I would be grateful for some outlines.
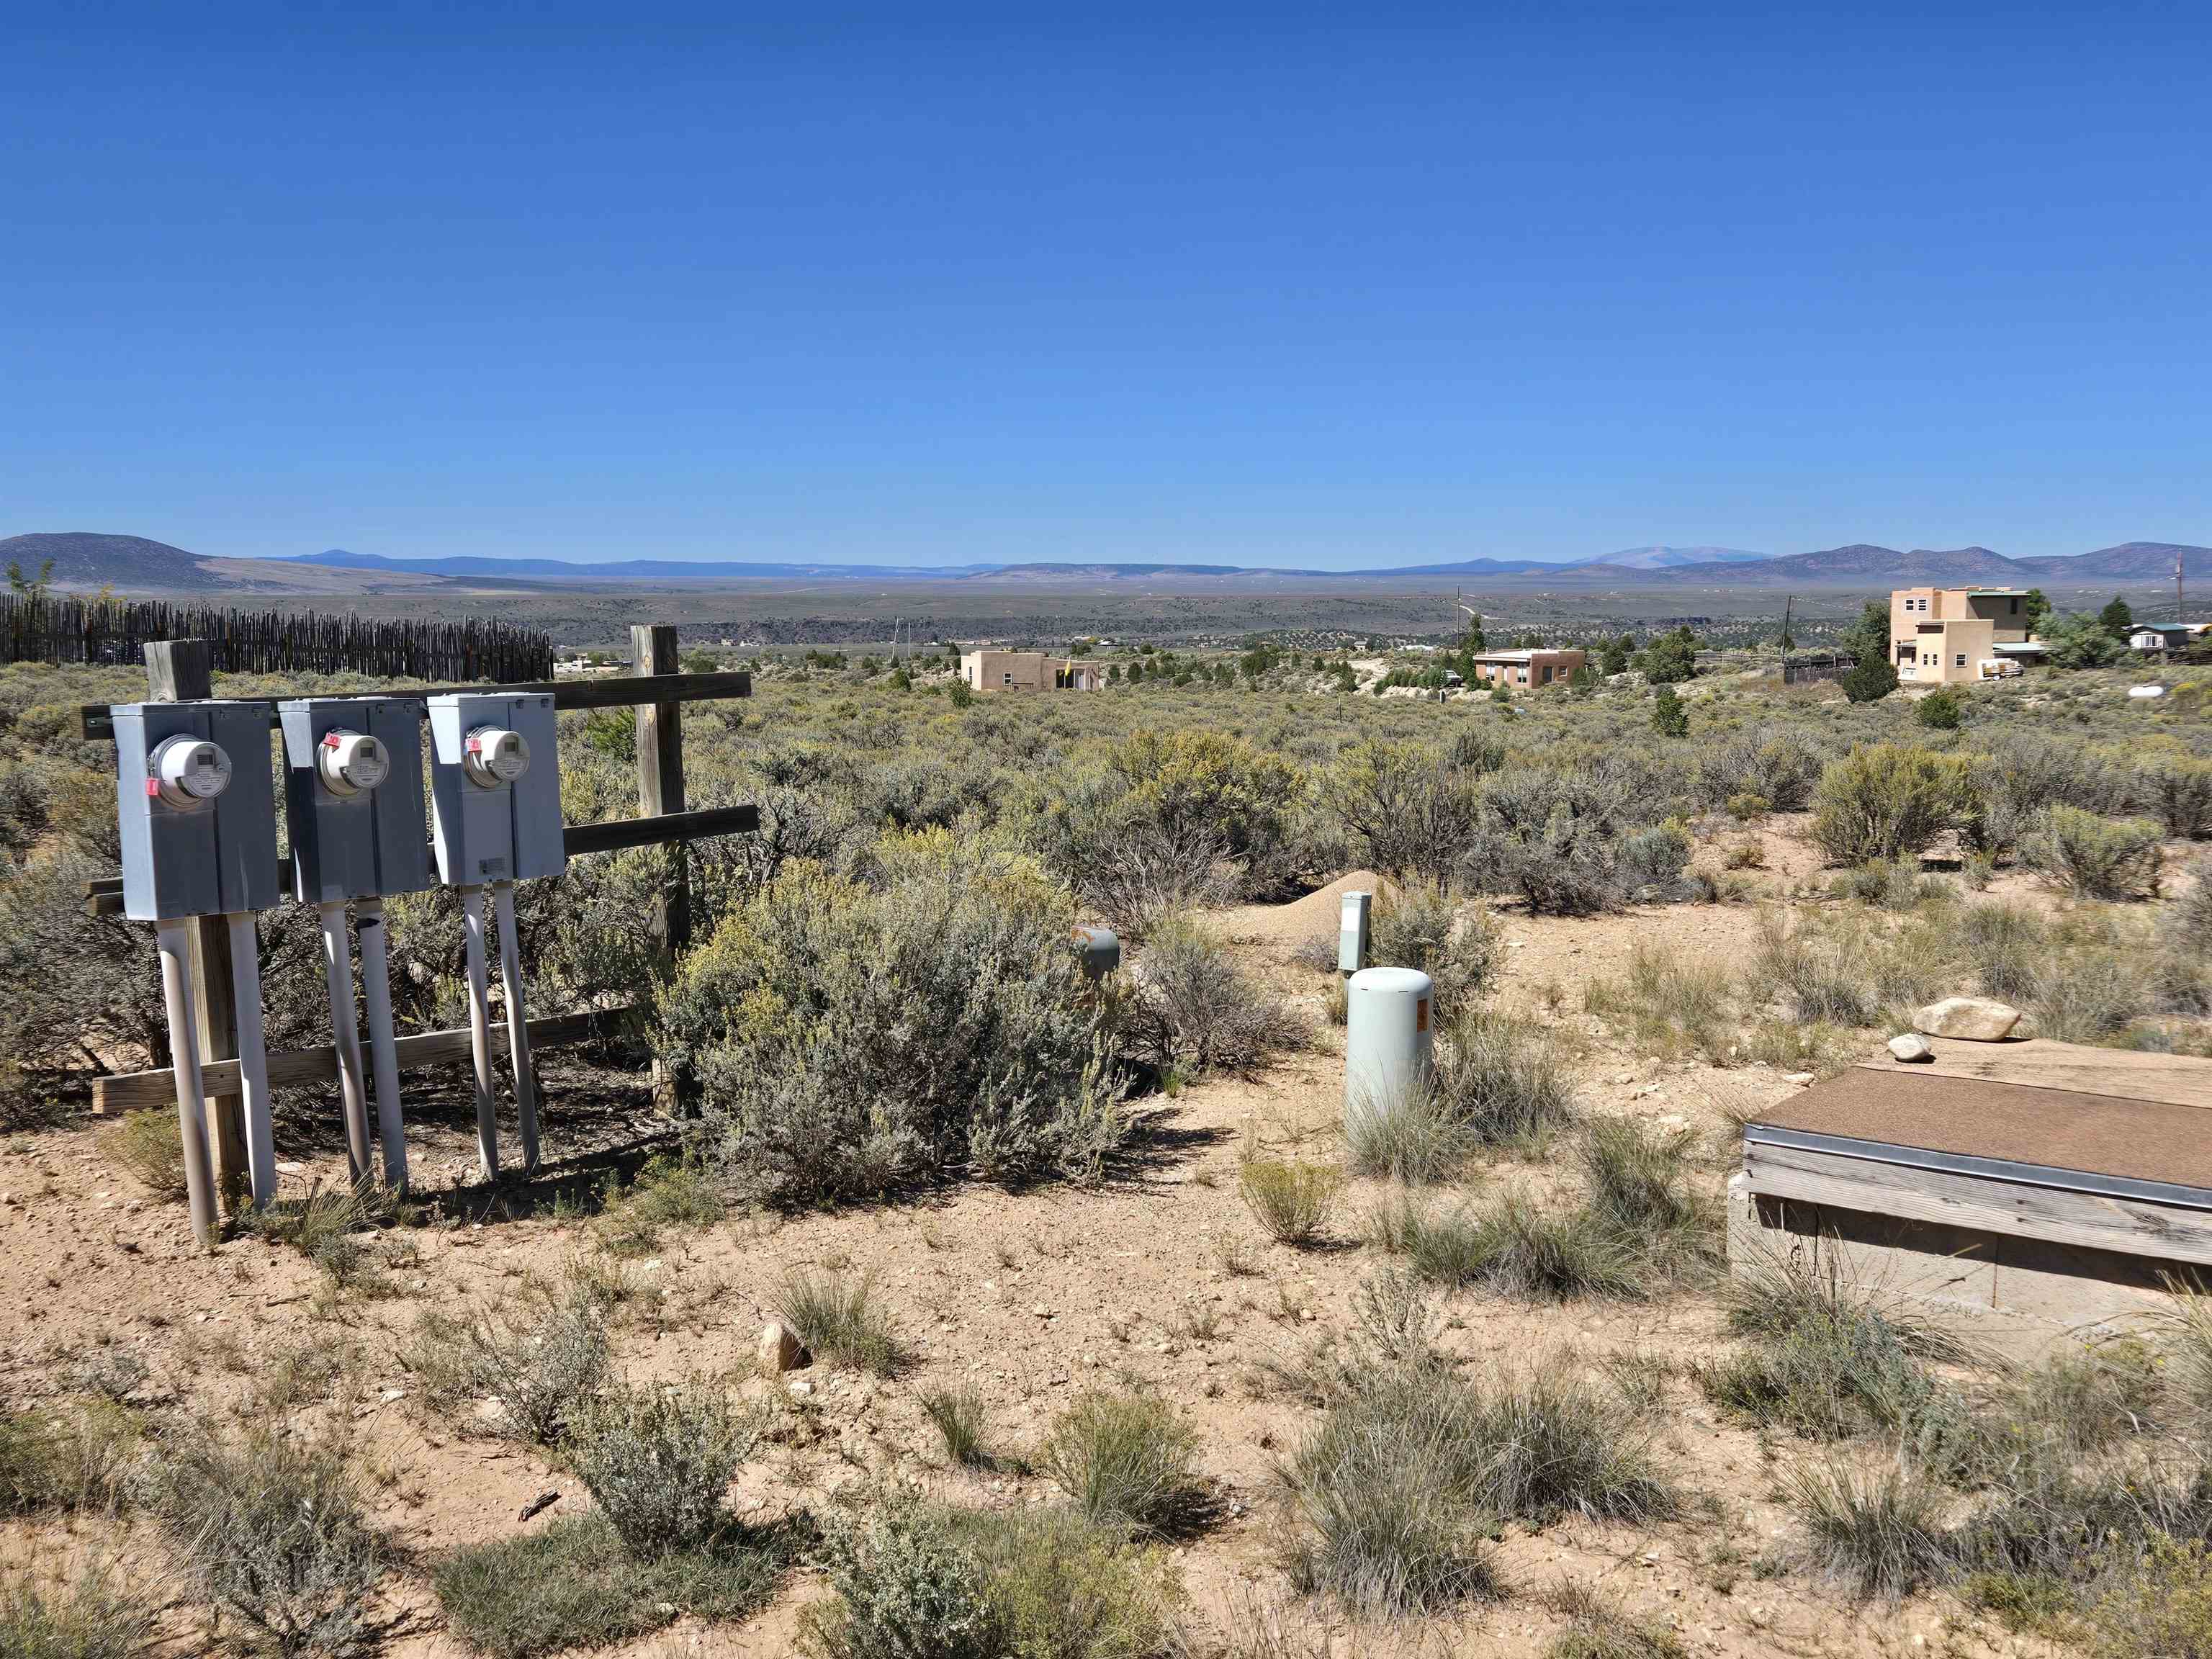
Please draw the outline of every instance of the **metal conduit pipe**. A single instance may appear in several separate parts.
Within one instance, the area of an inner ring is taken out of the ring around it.
[[[250,912],[227,915],[241,1096],[246,1135],[250,1189],[254,1209],[264,1210],[275,1200],[276,1188],[270,1085],[267,1074],[265,1033],[254,917]]]
[[[190,943],[185,924],[180,920],[161,920],[156,923],[156,936],[171,1040],[187,1194],[194,1238],[203,1247],[212,1248],[218,1241],[220,1229],[205,1122],[203,1085],[190,983]]]
[[[350,1178],[357,1184],[370,1173],[369,1139],[358,1029],[355,1007],[350,945],[343,902],[321,903],[318,906],[345,1124]]]
[[[500,881],[490,885],[499,940],[501,975],[526,1175],[535,1170],[540,1160],[537,1102],[524,1000],[523,981],[512,882]]]
[[[389,975],[387,942],[381,898],[368,896],[356,902],[356,918],[361,962],[362,990],[368,1036],[371,1073],[374,1087],[377,1133],[385,1182],[397,1191],[408,1185],[408,1164],[402,1111]]]
[[[489,1028],[489,981],[484,933],[483,889],[480,886],[468,886],[459,889],[463,909],[469,988],[471,1040],[481,1172],[487,1180],[495,1178],[500,1171]]]

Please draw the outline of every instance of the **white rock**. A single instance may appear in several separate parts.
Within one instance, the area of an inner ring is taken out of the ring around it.
[[[798,1368],[805,1363],[805,1351],[797,1334],[779,1321],[770,1321],[763,1328],[757,1344],[758,1361],[763,1369],[773,1373],[780,1373]]]
[[[1907,1063],[1932,1061],[1935,1056],[1932,1046],[1925,1036],[1916,1032],[1901,1034],[1890,1039],[1887,1046],[1895,1060]]]
[[[1815,1079],[1815,1074],[1808,1072],[1794,1072],[1784,1074],[1782,1080],[1786,1083],[1797,1085],[1805,1085],[1812,1084]]]
[[[1988,997],[1953,996],[1920,1008],[1912,1018],[1916,1030],[1926,1035],[1980,1042],[2001,1042],[2010,1035],[2021,1018],[2021,1010]]]

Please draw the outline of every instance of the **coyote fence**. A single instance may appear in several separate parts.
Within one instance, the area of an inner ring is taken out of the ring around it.
[[[554,676],[550,635],[495,619],[378,621],[309,611],[293,613],[92,597],[0,594],[0,661],[139,665],[146,643],[179,638],[206,640],[216,672],[337,673],[437,681],[538,682]]]

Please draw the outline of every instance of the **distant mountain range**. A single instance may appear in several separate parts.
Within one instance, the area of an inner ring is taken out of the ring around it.
[[[1901,550],[1863,543],[1788,556],[1717,547],[1648,546],[1572,562],[1485,558],[1346,572],[1228,565],[1079,562],[906,567],[866,564],[638,559],[582,563],[545,558],[452,557],[410,560],[337,549],[275,561],[207,556],[144,538],[79,532],[27,534],[0,539],[0,564],[13,561],[33,576],[51,559],[57,586],[83,591],[109,586],[127,593],[239,591],[313,596],[430,590],[478,592],[650,584],[682,588],[760,583],[893,584],[954,581],[1079,586],[1101,584],[1314,586],[1421,580],[1546,590],[1692,587],[1878,589],[1917,585],[2141,585],[2170,580],[2178,554],[2193,568],[2212,576],[2212,547],[2133,541],[2074,556],[2009,558],[1984,547]]]

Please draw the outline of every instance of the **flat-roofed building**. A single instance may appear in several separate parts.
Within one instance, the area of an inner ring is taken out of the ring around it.
[[[985,648],[963,653],[961,659],[961,678],[971,690],[980,692],[1018,691],[1092,690],[1103,688],[1106,671],[1102,665],[1058,657],[1042,652],[1006,651]]]
[[[1890,643],[1897,674],[1901,684],[1927,685],[1978,680],[2002,670],[1992,666],[2014,655],[1997,647],[2027,643],[2029,633],[2025,591],[2014,588],[1951,588],[1918,587],[1892,592]]]
[[[1555,650],[1524,649],[1486,652],[1475,654],[1471,660],[1472,677],[1477,684],[1490,685],[1504,684],[1512,689],[1535,689],[1567,681],[1585,662],[1585,652],[1570,648]]]

